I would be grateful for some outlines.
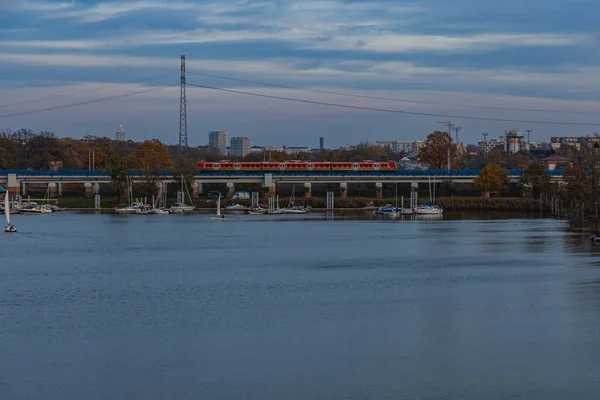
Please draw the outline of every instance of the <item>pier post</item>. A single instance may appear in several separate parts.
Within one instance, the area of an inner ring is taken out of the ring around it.
[[[375,183],[376,187],[376,198],[380,199],[382,198],[382,194],[383,184],[382,182],[377,182]]]
[[[418,205],[418,182],[412,182],[411,185],[411,201],[410,208],[413,209]]]
[[[197,199],[199,196],[199,185],[197,181],[194,181],[192,184],[192,191],[191,196],[193,199]]]
[[[235,184],[232,182],[228,182],[226,185],[228,190],[226,198],[229,199],[233,198],[233,196],[235,192]]]
[[[48,196],[51,198],[56,198],[58,194],[58,191],[57,184],[53,182],[49,182],[51,183],[48,183]]]
[[[341,182],[340,185],[340,197],[343,199],[347,198],[347,183],[345,182]]]
[[[86,182],[85,184],[84,182],[84,196],[85,198],[89,198],[93,197],[93,187],[91,183],[90,182]]]
[[[22,186],[21,193],[23,196],[27,196],[29,193],[29,187],[28,183],[24,182],[21,183]]]
[[[306,182],[304,185],[304,191],[306,200],[307,199],[311,199],[312,195],[312,185],[310,182]]]

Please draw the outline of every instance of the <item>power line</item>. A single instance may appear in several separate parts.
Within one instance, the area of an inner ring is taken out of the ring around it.
[[[0,115],[0,119],[14,117],[19,116],[36,114],[46,112],[59,110],[74,107],[91,104],[97,103],[110,100],[122,98],[129,97],[154,91],[166,88],[173,85],[166,85],[164,86],[158,86],[133,92],[105,97],[101,98],[83,101],[80,102],[50,107],[27,111],[18,112],[10,114]]]
[[[251,96],[267,98],[310,104],[362,110],[371,111],[375,111],[409,115],[424,116],[463,119],[502,122],[513,122],[537,124],[571,125],[582,126],[600,126],[600,123],[584,123],[580,122],[550,121],[526,120],[495,118],[468,116],[441,114],[389,109],[361,106],[357,106],[326,102],[298,99],[280,96],[261,94],[229,89],[187,83],[188,86]]]
[[[14,106],[34,103],[47,100],[51,100],[61,98],[82,94],[100,91],[112,88],[118,86],[123,85],[123,83],[115,83],[100,87],[68,93],[59,94],[40,98],[31,99],[13,103],[0,104],[0,109]],[[137,83],[144,82],[168,75],[171,73],[164,73],[132,81],[131,83]]]
[[[584,114],[597,113],[597,111],[578,111],[562,110],[542,109],[516,108],[497,106],[493,106],[466,104],[455,104],[439,102],[423,101],[384,97],[364,95],[352,93],[346,93],[323,90],[311,89],[282,85],[268,83],[257,81],[228,77],[217,75],[187,71],[188,74],[203,76],[213,78],[245,83],[255,84],[265,86],[294,90],[342,96],[361,98],[401,102],[415,104],[433,105],[454,107],[471,108],[515,111],[538,112]]]

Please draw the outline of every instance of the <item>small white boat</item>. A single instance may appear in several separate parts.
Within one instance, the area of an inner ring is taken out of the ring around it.
[[[193,205],[188,205],[184,203],[178,202],[174,203],[173,203],[170,208],[171,211],[182,211],[184,212],[189,211],[193,211],[196,207]]]
[[[35,202],[27,202],[29,203],[24,203],[18,207],[17,211],[22,214],[31,215],[35,215],[48,214],[53,212],[49,205],[40,205]]]
[[[128,215],[130,214],[143,215],[148,214],[152,211],[147,205],[139,202],[133,202],[130,206],[122,207],[115,207],[114,214],[124,214]]]
[[[11,224],[10,213],[10,208],[8,196],[8,191],[6,194],[5,192],[4,210],[7,224],[5,228],[5,232],[8,233],[13,233],[17,232],[17,230],[16,226]]]
[[[425,204],[421,206],[416,209],[416,213],[419,215],[439,215],[443,214],[443,208],[439,206],[429,203],[430,204]]]
[[[250,208],[240,204],[231,202],[225,207],[226,210],[231,211],[245,211],[250,209]]]
[[[263,215],[268,213],[268,210],[263,208],[259,206],[260,207],[251,208],[249,212],[249,214],[254,215]]]

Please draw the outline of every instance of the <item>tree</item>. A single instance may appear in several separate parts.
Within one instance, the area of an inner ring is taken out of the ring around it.
[[[509,157],[508,152],[499,149],[495,149],[488,153],[487,158],[487,162],[496,164],[504,168],[508,168],[508,159]]]
[[[477,188],[483,193],[486,198],[489,195],[493,196],[498,195],[505,191],[509,183],[509,178],[505,169],[494,163],[488,163],[481,171],[478,177],[475,178],[474,183]]]
[[[508,164],[509,168],[512,169],[526,169],[532,162],[531,156],[526,152],[518,152],[510,157]]]
[[[418,158],[421,163],[428,165],[429,168],[439,170],[448,168],[448,153],[450,156],[450,168],[455,170],[458,166],[458,157],[456,145],[453,145],[451,136],[445,132],[437,131],[428,135],[426,140],[419,151]]]
[[[133,168],[137,169],[139,174],[144,180],[144,186],[143,190],[148,196],[157,194],[158,189],[156,185],[160,176],[162,176],[164,171],[170,169],[173,163],[170,157],[168,149],[166,145],[157,139],[153,139],[145,141],[137,147],[132,156],[132,162]]]
[[[586,191],[587,193],[586,185],[589,177],[585,170],[579,165],[575,165],[567,168],[563,175],[563,180],[565,184],[565,189],[567,198],[571,200],[577,200],[579,201],[586,200]]]
[[[117,200],[120,204],[127,184],[127,180],[131,162],[130,161],[129,157],[120,155],[118,152],[114,151],[110,155],[109,159],[105,167],[105,172],[111,176],[111,187],[115,192],[117,196]]]
[[[550,176],[547,174],[543,165],[538,163],[533,163],[527,167],[523,174],[521,178],[521,187],[524,189],[530,189],[532,195],[534,199],[540,196],[540,194],[550,191],[551,185]]]

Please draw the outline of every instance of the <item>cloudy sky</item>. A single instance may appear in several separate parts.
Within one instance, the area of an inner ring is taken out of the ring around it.
[[[314,1],[271,0],[190,1],[186,0],[96,1],[0,0],[0,128],[24,128],[52,130],[63,136],[99,135],[112,137],[121,123],[130,139],[158,138],[169,143],[177,143],[179,111],[179,56],[187,55],[187,83],[265,95],[396,111],[382,112],[294,102],[187,86],[189,144],[206,144],[209,130],[225,130],[232,136],[249,136],[254,144],[316,146],[321,135],[329,147],[361,141],[420,139],[433,130],[444,127],[437,122],[450,120],[462,127],[460,142],[477,142],[486,131],[489,138],[499,136],[506,128],[533,129],[532,139],[544,140],[553,135],[586,135],[600,130],[600,93],[600,3],[596,0],[418,0],[334,0]],[[195,73],[280,85],[286,88],[222,79]],[[396,101],[317,92],[313,90],[413,101]],[[490,121],[460,117],[490,118]],[[415,115],[401,112],[442,115]]]

